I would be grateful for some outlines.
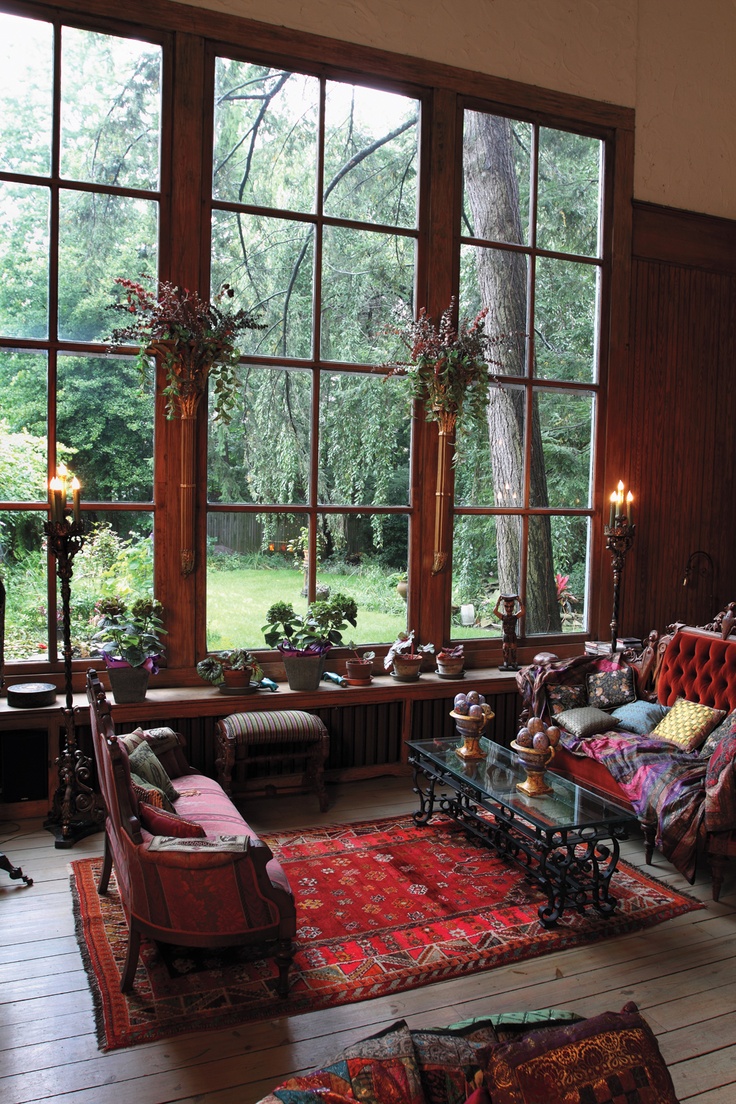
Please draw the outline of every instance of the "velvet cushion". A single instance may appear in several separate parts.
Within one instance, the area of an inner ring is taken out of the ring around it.
[[[736,710],[734,710],[710,733],[700,749],[700,756],[703,758],[709,758],[713,753],[724,738],[731,736],[736,732]]]
[[[168,811],[142,802],[139,806],[139,818],[143,826],[154,835],[163,836],[172,836],[182,838],[204,838],[207,834],[202,826]]]
[[[586,680],[588,700],[590,705],[603,709],[611,709],[632,702],[636,699],[636,694],[633,669],[628,667],[623,667],[608,671],[599,671],[588,675]]]
[[[673,1084],[652,1031],[631,1002],[619,1013],[607,1012],[567,1027],[532,1032],[516,1041],[501,1045],[492,1052],[488,1068],[493,1104],[608,1104],[678,1104]]]
[[[572,685],[549,685],[546,690],[549,709],[551,714],[555,715],[565,711],[586,706],[588,703],[586,687],[582,684]]]
[[[617,728],[638,735],[646,735],[651,734],[657,725],[669,711],[669,708],[658,703],[641,700],[635,700],[613,710],[612,715],[617,720]]]
[[[557,724],[575,736],[582,739],[595,735],[611,731],[617,727],[617,721],[613,716],[596,707],[587,706],[582,708],[568,710],[556,715],[555,720]]]
[[[652,735],[676,744],[685,751],[693,751],[703,743],[708,735],[725,717],[725,711],[711,708],[679,697],[668,713],[653,731]]]
[[[163,791],[169,801],[173,803],[180,795],[173,785],[166,771],[158,758],[147,742],[143,741],[129,756],[129,760],[131,772],[148,783]]]

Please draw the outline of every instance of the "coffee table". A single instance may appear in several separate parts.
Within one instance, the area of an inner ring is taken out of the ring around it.
[[[553,793],[533,798],[515,788],[527,776],[512,751],[484,738],[480,742],[486,758],[467,761],[455,753],[462,741],[452,737],[434,739],[408,741],[409,761],[413,768],[414,790],[419,796],[419,810],[412,816],[417,825],[427,825],[436,811],[451,817],[469,832],[523,869],[527,876],[547,897],[537,910],[541,924],[552,927],[570,907],[581,913],[590,905],[606,918],[614,912],[617,902],[609,890],[619,859],[619,840],[626,838],[628,830],[637,821],[631,810],[549,771],[544,775]]]

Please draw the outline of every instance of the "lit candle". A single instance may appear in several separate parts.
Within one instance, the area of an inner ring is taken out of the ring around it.
[[[615,491],[610,494],[610,518],[609,527],[613,529],[615,522],[615,505],[617,501],[617,495]]]
[[[64,463],[57,464],[57,476],[60,481],[59,499],[60,501],[60,516],[59,521],[65,521],[67,501],[67,489],[68,469]]]
[[[81,486],[78,479],[74,477],[71,482],[73,505],[73,520],[75,524],[79,525],[81,521],[81,503],[80,494]]]
[[[632,513],[633,493],[629,491],[626,498],[627,504],[627,519],[630,525],[632,521]]]
[[[61,513],[61,501],[62,481],[57,475],[49,481],[51,514],[51,522],[58,523],[64,519]]]
[[[619,480],[617,490],[617,512],[618,516],[623,516],[624,492],[624,485],[622,480]]]

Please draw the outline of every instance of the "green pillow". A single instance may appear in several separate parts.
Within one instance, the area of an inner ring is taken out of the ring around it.
[[[180,795],[174,787],[169,776],[156,755],[150,747],[148,743],[144,741],[130,754],[129,759],[131,773],[136,775],[145,782],[161,790],[172,804]]]

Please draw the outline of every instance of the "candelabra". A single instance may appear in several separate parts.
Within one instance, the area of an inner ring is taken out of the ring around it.
[[[93,773],[91,762],[79,747],[76,728],[76,710],[73,703],[70,601],[74,558],[84,545],[84,535],[80,517],[79,486],[76,480],[72,482],[73,498],[73,519],[68,519],[66,512],[65,472],[51,481],[50,519],[44,526],[49,550],[54,556],[61,589],[64,673],[65,677],[65,704],[62,710],[64,736],[60,754],[56,762],[59,780],[50,812],[43,826],[56,835],[56,848],[72,847],[76,841],[102,828],[105,814],[92,787]]]
[[[621,579],[626,555],[632,546],[636,528],[632,521],[632,512],[633,494],[629,491],[626,497],[626,513],[624,513],[624,493],[623,482],[619,481],[617,492],[612,493],[610,500],[611,505],[609,525],[604,527],[604,533],[606,540],[606,548],[612,553],[613,587],[613,605],[611,623],[611,655],[616,652],[618,633],[619,603]]]

